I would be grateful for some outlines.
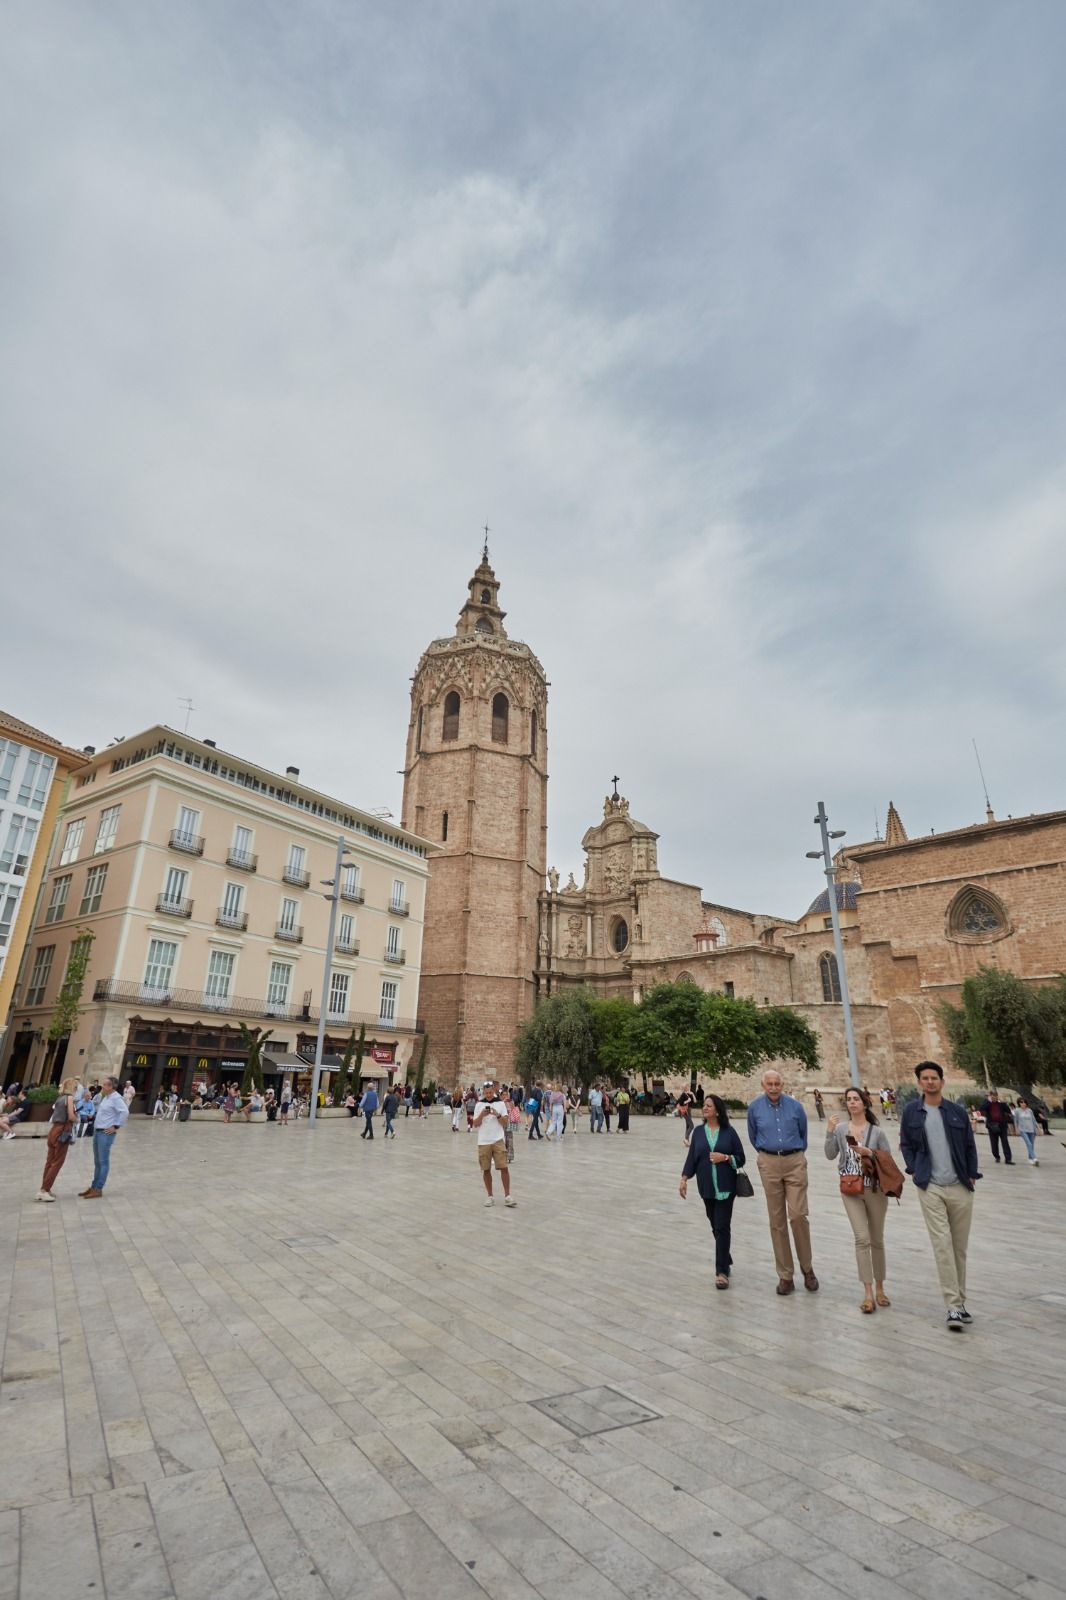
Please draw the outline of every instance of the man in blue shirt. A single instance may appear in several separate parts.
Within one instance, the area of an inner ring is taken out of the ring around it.
[[[363,1131],[360,1135],[361,1139],[374,1139],[373,1118],[378,1109],[379,1102],[376,1087],[371,1082],[364,1091],[360,1104],[360,1109],[365,1118],[365,1126]]]
[[[118,1132],[127,1122],[129,1113],[126,1101],[118,1091],[118,1080],[110,1076],[104,1078],[100,1101],[96,1114],[93,1138],[94,1162],[94,1174],[91,1186],[80,1194],[81,1198],[102,1198],[108,1176],[113,1142]]]
[[[807,1119],[802,1103],[784,1093],[784,1082],[777,1069],[768,1069],[762,1076],[763,1093],[750,1104],[747,1117],[749,1139],[757,1153],[757,1163],[767,1203],[770,1231],[779,1281],[776,1292],[783,1296],[794,1292],[794,1264],[788,1229],[790,1224],[805,1288],[814,1293],[820,1286],[814,1271],[808,1218]]]

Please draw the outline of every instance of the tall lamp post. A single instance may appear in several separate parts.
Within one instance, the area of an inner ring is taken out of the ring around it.
[[[861,1078],[858,1064],[836,892],[836,872],[829,841],[845,837],[845,830],[828,831],[828,819],[823,800],[819,802],[814,822],[820,827],[822,846],[820,851],[806,852],[808,859],[822,859],[827,882],[829,906],[840,989],[846,1043],[852,1086],[862,1089]]]
[[[334,875],[331,880],[323,880],[323,884],[331,888],[331,893],[325,897],[330,903],[330,907],[319,1017],[309,1113],[309,1126],[313,1127],[316,1120],[318,1095],[321,1075],[325,1033],[334,951],[337,913],[340,893],[340,883],[343,858],[351,852],[340,835],[337,841]]]

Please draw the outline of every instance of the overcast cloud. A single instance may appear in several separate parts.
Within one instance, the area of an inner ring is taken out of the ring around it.
[[[2,705],[77,746],[184,719],[179,697],[193,697],[191,731],[364,806],[399,805],[410,676],[425,643],[452,631],[487,521],[510,632],[535,648],[550,679],[551,861],[570,870],[615,770],[637,816],[661,833],[660,865],[726,903],[796,916],[819,889],[812,816],[819,797],[852,840],[868,839],[891,797],[912,834],[977,822],[984,811],[970,740],[976,735],[999,815],[1064,805],[1066,430],[1062,72],[1066,11],[1058,0],[1000,3],[514,3],[53,3],[9,4],[0,68],[3,390],[0,434]]]

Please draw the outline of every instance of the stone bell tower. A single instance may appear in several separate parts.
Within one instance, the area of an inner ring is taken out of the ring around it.
[[[526,644],[508,638],[486,542],[453,636],[432,641],[422,656],[412,681],[411,711],[404,776],[403,825],[440,845],[431,862],[426,901],[419,1007],[429,1032],[428,1075],[446,1084],[476,1081],[487,1074],[510,1075],[517,1029],[533,1010],[537,957],[538,901],[546,870],[546,725],[547,681],[542,666]]]

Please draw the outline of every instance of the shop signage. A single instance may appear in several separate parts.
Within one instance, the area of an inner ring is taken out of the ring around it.
[[[244,1061],[226,1060],[221,1060],[219,1064],[222,1070],[232,1070],[243,1071],[246,1064]]]
[[[394,1061],[395,1051],[395,1046],[391,1044],[387,1045],[373,1044],[371,1048],[372,1059],[376,1062],[383,1063],[390,1063]]]
[[[167,1067],[177,1067],[179,1064],[179,1057],[172,1055],[167,1058]]]
[[[148,1058],[146,1054],[140,1054],[136,1056],[135,1065],[140,1066],[148,1064]]]
[[[207,1069],[208,1065],[208,1058],[202,1057],[197,1060],[197,1069]]]

